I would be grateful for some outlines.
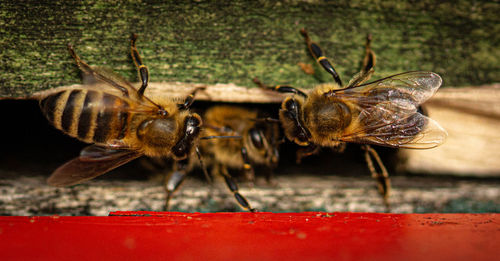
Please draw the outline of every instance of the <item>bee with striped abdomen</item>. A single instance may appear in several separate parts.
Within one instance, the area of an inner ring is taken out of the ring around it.
[[[293,96],[285,98],[281,105],[279,119],[287,138],[295,143],[306,147],[297,153],[298,160],[303,157],[315,153],[319,147],[342,147],[348,142],[363,144],[365,151],[365,157],[373,177],[378,181],[379,189],[387,205],[390,186],[388,174],[377,153],[370,145],[377,145],[396,148],[403,148],[424,149],[436,147],[443,142],[447,135],[446,131],[436,122],[418,112],[419,105],[431,97],[441,85],[442,81],[440,76],[432,72],[418,71],[402,73],[369,83],[364,84],[374,72],[375,56],[370,47],[371,36],[367,38],[362,70],[346,85],[343,85],[339,76],[318,45],[311,41],[306,31],[302,28],[301,32],[306,41],[309,51],[316,60],[334,79],[334,83],[328,83],[319,85],[308,94],[290,86],[265,86],[257,78],[253,79],[260,87],[271,89],[278,92],[294,93]],[[372,158],[377,162],[380,172],[375,169]]]
[[[201,117],[195,113],[190,113],[188,109],[193,102],[195,93],[202,88],[196,88],[183,102],[178,104],[173,100],[152,100],[144,95],[149,79],[148,70],[142,61],[135,44],[137,36],[133,34],[131,41],[131,55],[141,78],[141,86],[138,90],[126,81],[106,70],[90,66],[82,60],[75,52],[72,46],[68,45],[69,52],[73,57],[89,83],[82,85],[59,88],[40,93],[33,97],[39,99],[42,112],[53,126],[68,135],[85,142],[94,144],[83,149],[80,156],[59,167],[48,179],[48,184],[56,186],[67,186],[77,184],[103,174],[142,155],[157,157],[170,157],[178,161],[188,158],[199,137],[200,129],[202,122]]]

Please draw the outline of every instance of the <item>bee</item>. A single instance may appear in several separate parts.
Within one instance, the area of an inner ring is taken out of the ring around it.
[[[296,88],[286,85],[266,86],[255,77],[254,82],[262,88],[269,89],[279,92],[294,94],[283,100],[279,113],[279,118],[286,138],[304,147],[297,152],[297,159],[316,153],[319,147],[327,147],[342,148],[347,143],[356,143],[361,144],[365,151],[365,158],[372,176],[378,181],[378,188],[387,206],[390,189],[390,181],[387,171],[375,150],[369,145],[376,145],[395,148],[424,149],[433,148],[444,142],[447,132],[436,122],[418,112],[419,105],[426,101],[435,93],[442,83],[441,77],[433,72],[419,71],[406,72],[387,77],[370,83],[365,83],[373,73],[376,60],[375,55],[370,46],[371,36],[367,37],[362,70],[344,85],[331,63],[324,55],[322,50],[316,43],[312,42],[306,30],[302,28],[301,33],[304,37],[310,53],[321,66],[325,70],[333,77],[334,82],[322,84],[316,87],[308,94]],[[379,171],[375,168],[372,158],[378,163]]]
[[[141,87],[137,89],[120,77],[106,70],[90,66],[77,55],[72,46],[68,45],[69,52],[84,75],[88,83],[81,86],[75,86],[59,88],[38,94],[35,98],[39,99],[40,108],[47,120],[57,129],[72,137],[84,142],[93,144],[82,150],[79,156],[56,169],[48,179],[48,184],[55,186],[71,186],[94,178],[143,155],[154,157],[170,157],[177,161],[181,161],[188,158],[199,137],[202,120],[198,114],[189,112],[189,108],[194,100],[195,93],[204,87],[197,88],[180,103],[170,99],[154,101],[146,96],[144,92],[148,85],[149,75],[148,68],[143,63],[136,46],[137,34],[131,37],[131,54],[141,80]]]
[[[211,177],[219,176],[224,178],[226,184],[235,197],[240,206],[246,210],[255,211],[248,202],[238,191],[238,187],[228,169],[242,170],[248,179],[254,181],[254,165],[267,167],[268,174],[267,178],[269,183],[271,176],[270,171],[277,166],[279,158],[278,148],[281,143],[279,139],[279,126],[274,122],[268,122],[259,111],[238,106],[230,105],[217,105],[207,109],[203,115],[204,127],[202,131],[203,138],[220,137],[241,137],[238,139],[211,139],[200,143],[200,150],[204,157],[204,161],[208,167],[212,169]],[[183,180],[187,172],[191,171],[193,164],[185,163],[189,166],[178,166],[167,179],[166,184],[167,198],[166,207],[168,208],[170,198],[177,189]],[[212,180],[208,176],[207,180]]]
[[[258,111],[237,106],[222,105],[209,108],[205,113],[203,117],[205,124],[203,132],[204,136],[230,135],[238,135],[242,137],[241,139],[216,139],[205,142],[200,145],[200,150],[212,160],[210,165],[219,166],[221,171],[226,173],[225,168],[239,169],[244,171],[248,180],[254,181],[254,172],[252,164],[256,165],[265,166],[269,168],[275,168],[279,160],[279,154],[278,149],[279,143],[279,128],[277,124],[266,122],[265,118]],[[220,171],[213,171],[217,173]],[[270,176],[267,177],[269,181]]]

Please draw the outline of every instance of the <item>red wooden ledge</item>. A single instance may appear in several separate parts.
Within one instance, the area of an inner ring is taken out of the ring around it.
[[[39,260],[43,259],[86,260],[270,260],[447,260],[492,260],[500,258],[500,214],[388,214],[366,213],[320,213],[316,212],[296,213],[211,213],[207,214],[166,212],[113,212],[107,217],[0,217],[0,260]]]

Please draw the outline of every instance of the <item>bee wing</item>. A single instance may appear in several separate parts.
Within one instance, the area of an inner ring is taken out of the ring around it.
[[[113,169],[141,156],[142,154],[136,151],[120,149],[111,149],[95,145],[91,145],[83,149],[79,157],[73,159],[56,169],[48,179],[47,183],[52,186],[58,186],[58,187],[75,185],[94,178],[110,171]]]
[[[387,77],[373,82],[335,91],[335,95],[340,95],[344,99],[358,99],[363,98],[371,99],[366,102],[376,102],[392,100],[392,102],[396,102],[402,98],[407,98],[409,102],[416,104],[421,104],[434,95],[434,94],[442,84],[442,78],[436,73],[424,71],[415,71],[411,72],[407,72]],[[402,105],[406,104],[405,100]]]
[[[103,83],[108,87],[113,88],[120,91],[125,91],[133,95],[138,91],[130,83],[121,76],[117,74],[110,69],[105,67],[95,66],[89,66],[82,70],[83,84],[91,86],[96,85]]]
[[[342,101],[354,104],[360,113],[349,126],[342,135],[341,140],[346,142],[365,143],[391,147],[410,148],[434,148],[443,142],[447,135],[446,131],[435,121],[417,112],[419,105],[431,97],[441,85],[442,81],[438,74],[419,71],[399,74],[370,83],[334,92],[331,96]]]
[[[121,92],[125,97],[130,99],[134,101],[139,104],[158,109],[158,105],[148,98],[144,96],[139,96],[136,88],[130,83],[121,76],[117,74],[110,69],[105,67],[88,66],[86,67],[81,67],[83,74],[83,81],[84,85],[94,89],[103,88],[111,88],[115,92]]]
[[[447,136],[447,132],[435,121],[419,113],[416,113],[411,116],[397,120],[376,120],[372,121],[372,125],[362,127],[354,128],[345,132],[341,139],[342,141],[377,145],[389,147],[401,148],[424,149],[433,148],[443,143]]]

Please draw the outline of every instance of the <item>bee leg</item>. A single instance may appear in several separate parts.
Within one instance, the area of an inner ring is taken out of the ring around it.
[[[367,145],[363,145],[362,147],[365,151],[365,159],[372,176],[378,183],[378,192],[382,195],[384,202],[385,206],[390,210],[389,196],[391,187],[390,183],[390,179],[387,171],[378,154],[371,146]],[[375,160],[381,172],[377,172],[372,160],[372,156]]]
[[[138,92],[139,97],[142,97],[146,88],[148,84],[149,79],[149,75],[147,66],[143,64],[143,63],[136,46],[137,34],[133,33],[131,39],[131,55],[135,65],[137,67],[141,80],[141,84],[142,82],[140,89],[136,92]]]
[[[246,147],[243,146],[241,149],[241,153],[243,161],[244,162],[243,167],[245,175],[246,178],[253,183],[255,182],[255,175],[254,170],[251,165]]]
[[[199,162],[206,179],[209,184],[212,184],[212,179],[208,173],[207,169],[205,165],[202,157],[198,146],[196,146],[195,149]]]
[[[343,142],[339,143],[339,144],[329,148],[331,149],[331,150],[336,153],[343,153],[345,150],[347,146],[347,144]]]
[[[238,185],[230,175],[228,171],[226,166],[221,166],[222,174],[227,185],[229,189],[233,194],[237,201],[240,206],[244,209],[251,212],[256,212],[256,210],[251,207],[246,198],[239,193]]]
[[[274,178],[274,172],[273,170],[278,167],[280,157],[279,150],[279,145],[285,142],[285,137],[282,137],[282,139],[278,140],[273,139],[271,146],[272,147],[269,153],[270,153],[274,156],[272,156],[270,161],[266,166],[265,176],[266,180],[267,183],[272,186],[277,186],[277,183]]]
[[[299,148],[296,152],[296,164],[300,164],[303,158],[319,153],[320,147],[314,144],[310,144],[306,147],[303,147]]]
[[[309,50],[311,54],[322,67],[330,74],[331,74],[334,79],[335,82],[340,86],[342,86],[342,82],[339,76],[332,65],[329,61],[323,54],[323,52],[320,47],[316,43],[312,42],[306,30],[303,28],[300,32],[304,37],[307,44]]]
[[[201,90],[205,90],[207,88],[205,87],[197,87],[186,97],[183,103],[177,105],[180,110],[184,110],[187,109],[191,106],[194,101],[194,98],[197,91]]]
[[[367,72],[374,68],[376,63],[376,57],[374,52],[372,51],[371,46],[372,35],[370,34],[368,34],[366,38],[365,49],[365,56],[363,60],[363,65],[362,70],[363,72]]]
[[[186,160],[177,161],[174,166],[174,172],[166,178],[165,183],[166,198],[165,203],[165,210],[168,211],[170,206],[169,205],[170,199],[172,198],[173,194],[179,187],[185,179],[187,175],[187,173],[186,168],[188,163],[186,158]]]
[[[265,171],[265,177],[267,185],[267,186],[272,187],[278,187],[279,185],[275,178],[274,171],[270,168],[266,168]]]
[[[347,86],[347,88],[354,87],[360,85],[370,79],[374,71],[374,67],[376,63],[376,58],[375,54],[371,49],[371,42],[372,38],[371,34],[368,34],[366,38],[365,50],[365,54],[364,58],[362,62],[362,68],[360,72],[356,75],[352,79]]]
[[[292,93],[300,95],[306,98],[307,98],[307,94],[296,88],[286,85],[280,85],[272,86],[264,85],[256,76],[253,80],[253,82],[259,86],[260,88],[267,89],[275,91],[282,93]]]

